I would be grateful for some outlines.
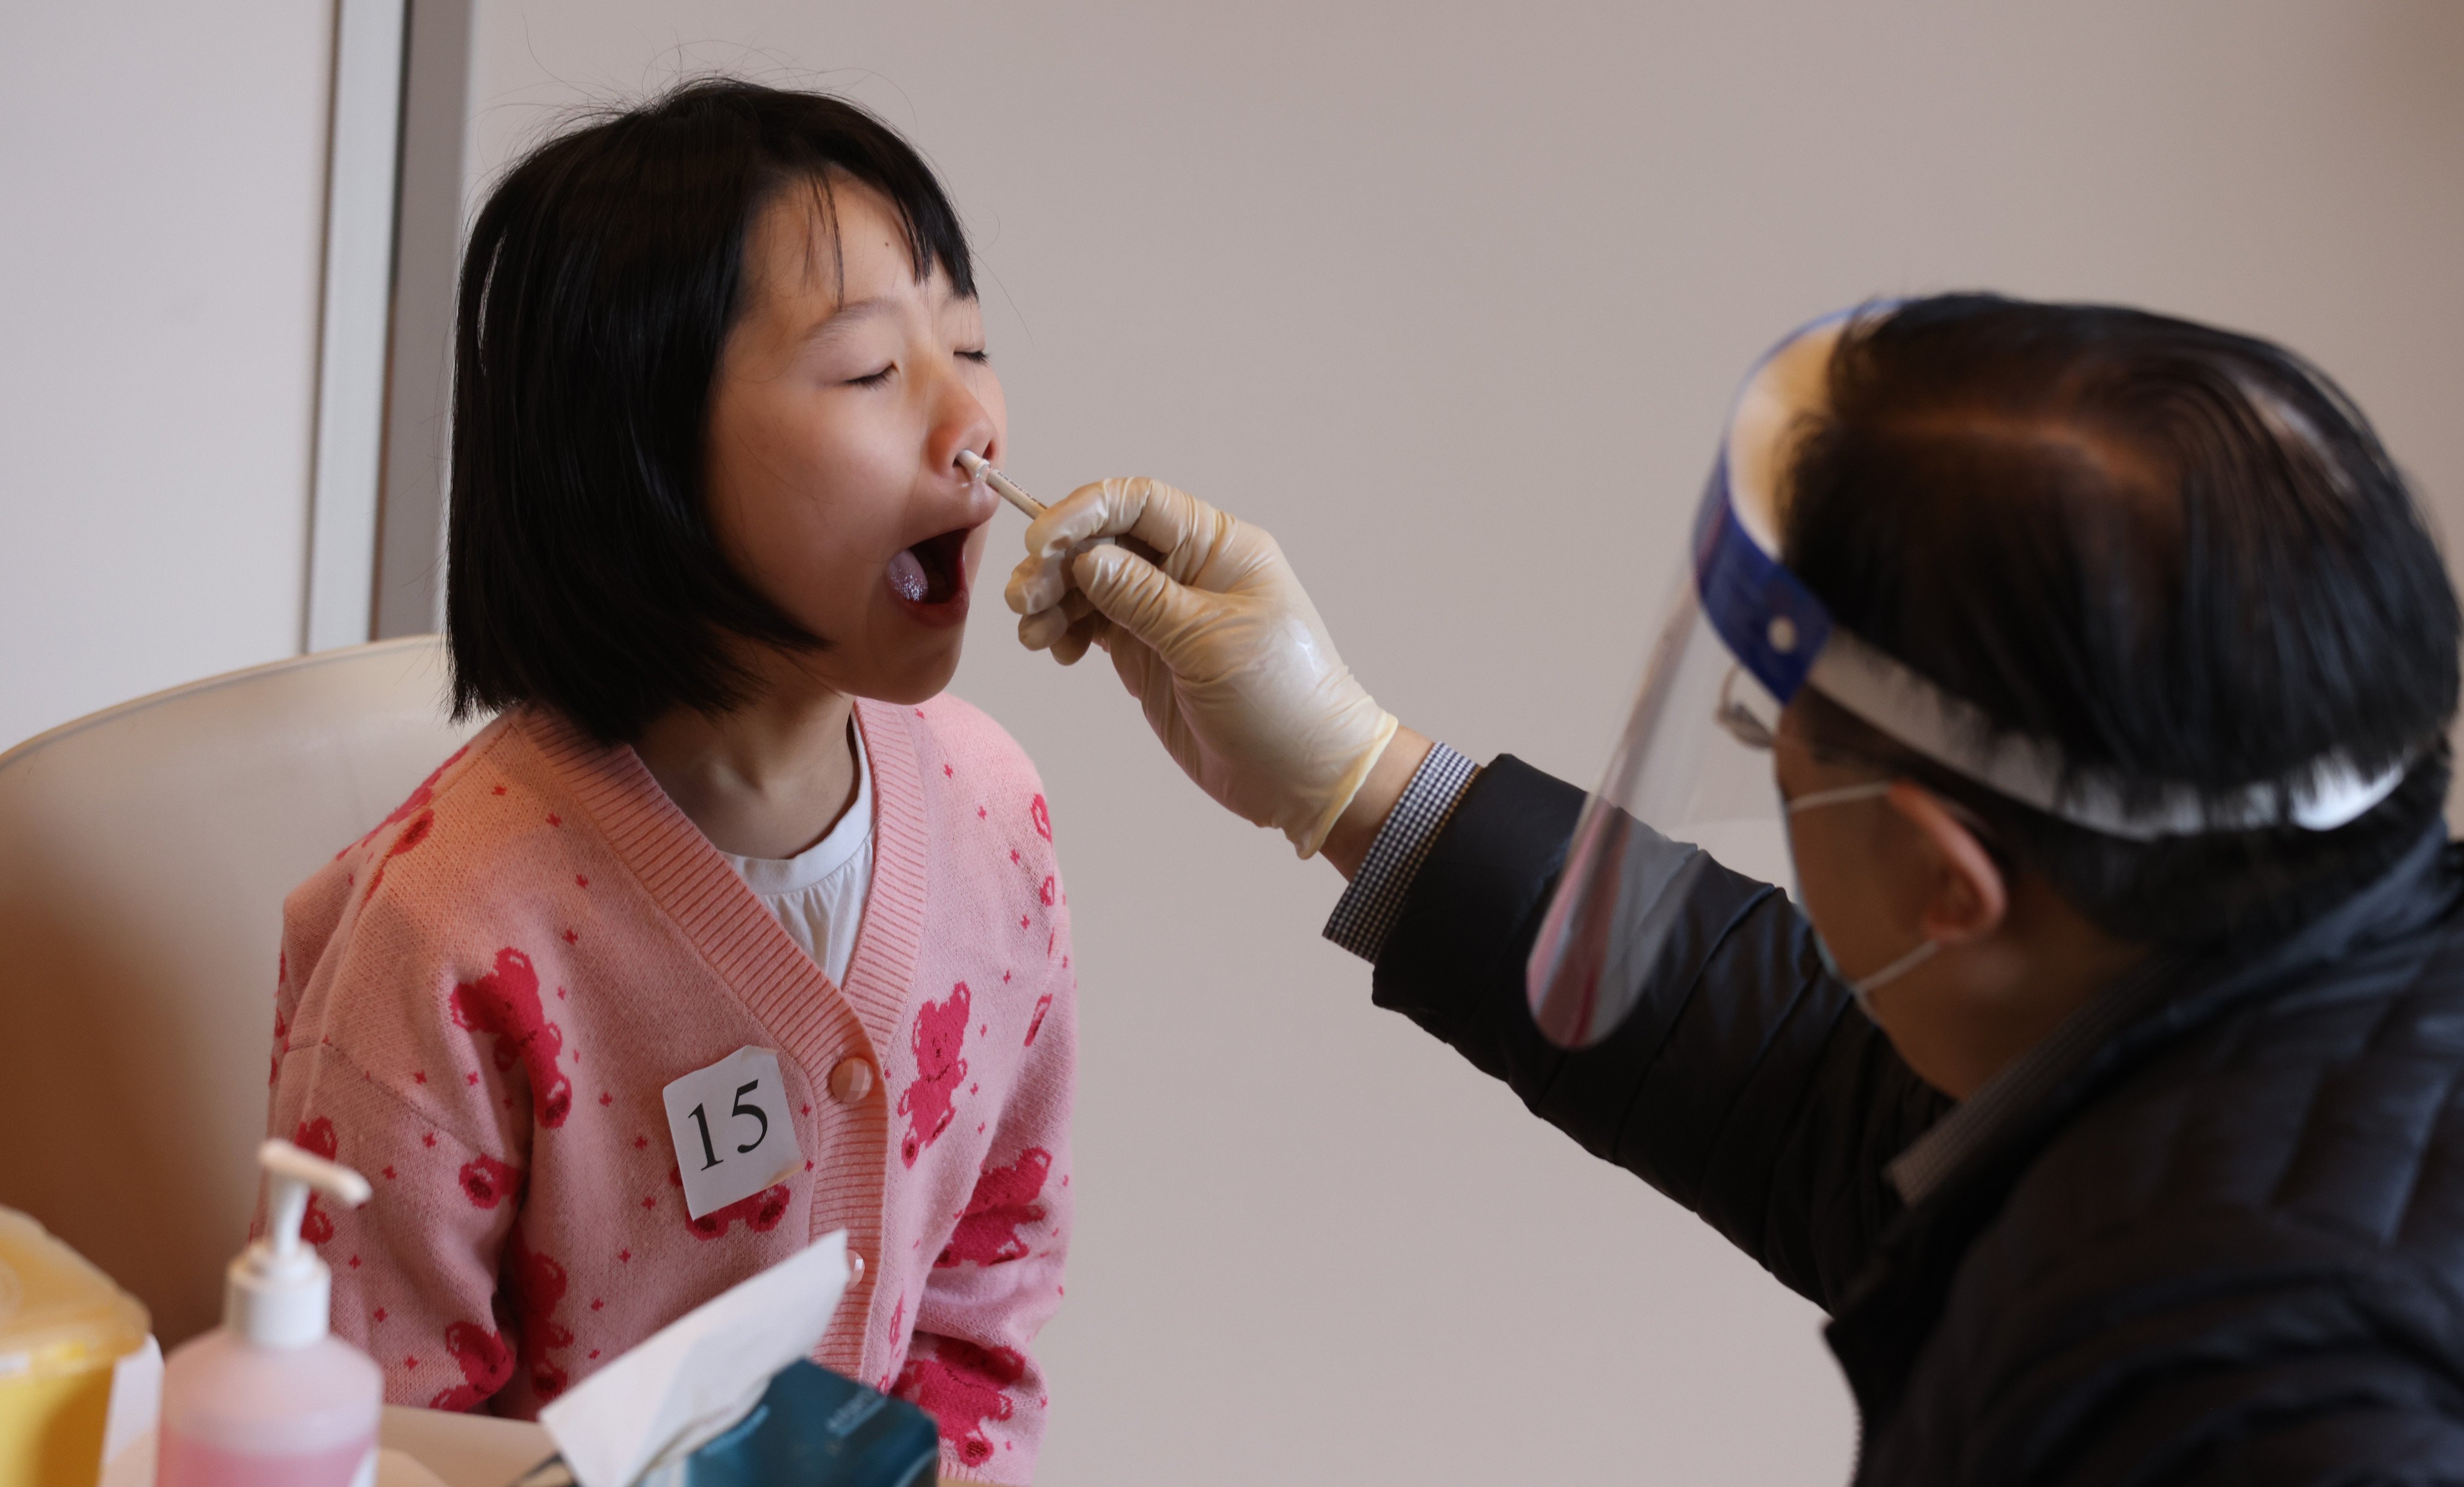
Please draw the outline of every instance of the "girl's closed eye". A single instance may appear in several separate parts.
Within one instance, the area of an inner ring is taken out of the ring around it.
[[[957,358],[979,366],[988,366],[990,362],[989,351],[981,346],[971,349],[958,350],[955,354]]]
[[[896,363],[891,363],[873,372],[849,379],[849,385],[868,388],[878,387],[886,384],[896,370]]]

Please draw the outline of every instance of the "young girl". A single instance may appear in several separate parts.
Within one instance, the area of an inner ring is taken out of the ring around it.
[[[457,707],[502,715],[289,900],[275,1025],[272,1130],[365,1173],[376,1196],[359,1211],[314,1211],[308,1228],[334,1272],[334,1327],[380,1360],[394,1402],[524,1416],[701,1301],[841,1228],[859,1271],[818,1354],[820,1363],[917,1401],[941,1423],[945,1474],[1027,1481],[1047,1403],[1028,1344],[1058,1303],[1070,1217],[1067,1134],[1074,1044],[1068,929],[1045,801],[1029,761],[991,720],[946,696],[993,499],[957,467],[962,449],[1001,459],[1005,425],[960,227],[931,170],[886,126],[841,100],[723,81],[692,86],[548,143],[503,178],[476,221],[461,279],[448,606]]]

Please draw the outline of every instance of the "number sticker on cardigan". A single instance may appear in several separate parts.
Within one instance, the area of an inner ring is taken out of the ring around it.
[[[765,1188],[798,1169],[803,1161],[775,1052],[748,1046],[716,1062],[668,1083],[662,1093],[689,1215],[695,1220]]]

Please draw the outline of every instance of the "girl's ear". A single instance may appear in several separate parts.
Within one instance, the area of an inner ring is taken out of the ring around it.
[[[1908,780],[1896,782],[1884,800],[1916,830],[1924,854],[1931,860],[1931,880],[1919,915],[1919,927],[1927,939],[1948,945],[1986,939],[2003,924],[2009,906],[2008,885],[1999,866],[1971,831],[1934,795]]]

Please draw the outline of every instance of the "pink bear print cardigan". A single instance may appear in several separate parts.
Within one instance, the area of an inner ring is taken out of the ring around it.
[[[947,696],[917,707],[857,703],[876,798],[874,877],[845,986],[832,985],[625,747],[599,747],[554,713],[523,708],[500,718],[288,899],[275,1026],[271,1131],[363,1172],[376,1195],[357,1211],[313,1209],[307,1230],[333,1271],[335,1330],[382,1363],[391,1402],[523,1417],[685,1311],[840,1228],[862,1265],[815,1357],[823,1365],[914,1401],[939,1421],[945,1476],[1029,1482],[1048,1401],[1030,1343],[1059,1302],[1071,1213],[1067,1143],[1075,1046],[1069,932],[1044,797],[1031,765],[997,723]],[[695,1219],[689,1217],[661,1095],[665,1084],[749,1046],[776,1051],[803,1163],[781,1183]]]

